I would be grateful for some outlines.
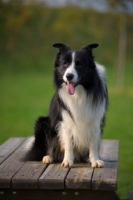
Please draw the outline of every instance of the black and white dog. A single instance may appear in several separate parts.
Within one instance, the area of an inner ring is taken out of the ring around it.
[[[51,102],[49,113],[47,117],[40,117],[37,121],[35,127],[35,139],[33,144],[30,150],[27,155],[27,159],[32,160],[40,160],[44,163],[62,162],[61,167],[68,167],[72,166],[74,162],[86,161],[91,163],[92,168],[99,167],[104,167],[104,162],[99,159],[98,153],[101,135],[104,124],[105,118],[105,114],[108,102],[108,97],[106,85],[105,80],[105,72],[104,67],[94,62],[94,58],[92,52],[93,48],[98,47],[98,44],[90,44],[77,51],[72,50],[65,45],[60,43],[57,43],[52,46],[59,49],[59,51],[56,57],[54,65],[55,65],[54,74],[54,82],[56,89],[54,96]]]

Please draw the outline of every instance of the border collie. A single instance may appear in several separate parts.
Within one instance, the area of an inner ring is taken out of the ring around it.
[[[76,162],[84,161],[86,162],[90,162],[93,168],[98,167],[103,167],[104,163],[99,157],[98,153],[101,135],[104,125],[105,117],[105,113],[107,108],[108,102],[108,95],[105,80],[105,72],[104,67],[96,63],[93,56],[92,52],[93,48],[98,47],[98,44],[90,44],[84,47],[79,50],[72,50],[67,46],[61,43],[57,43],[52,46],[59,49],[54,64],[54,82],[56,89],[56,91],[51,102],[49,112],[47,117],[40,117],[37,121],[35,127],[35,139],[33,144],[27,155],[27,160],[42,160],[43,163],[49,164],[55,162],[62,162],[61,167],[68,167],[72,166]]]

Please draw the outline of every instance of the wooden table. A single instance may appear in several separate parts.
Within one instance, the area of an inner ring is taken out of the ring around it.
[[[25,162],[21,159],[26,152],[27,151],[27,147],[33,138],[9,138],[5,143],[0,146],[0,199],[5,200],[55,200],[53,199],[61,200],[92,200],[90,199],[98,200],[102,199],[111,200],[117,200],[119,199],[115,192],[117,188],[118,147],[119,145],[118,141],[114,140],[102,140],[102,141],[99,153],[100,158],[105,161],[105,168],[100,168],[92,169],[89,164],[85,163],[76,164],[71,168],[63,168],[58,164],[53,164],[47,165],[40,162]]]

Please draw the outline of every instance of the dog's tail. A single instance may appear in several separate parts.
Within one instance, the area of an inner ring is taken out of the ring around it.
[[[49,117],[39,117],[37,121],[36,120],[35,129],[35,138],[33,143],[31,147],[27,153],[24,157],[23,160],[28,161],[41,161],[43,157],[44,156],[46,155],[48,147],[50,143],[51,134],[50,121]]]

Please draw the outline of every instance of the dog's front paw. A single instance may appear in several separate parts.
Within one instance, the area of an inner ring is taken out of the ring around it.
[[[62,167],[67,168],[71,167],[73,165],[73,161],[71,160],[63,160],[63,162],[61,164]]]
[[[104,166],[104,161],[100,160],[91,160],[91,164],[92,168],[103,168]]]
[[[51,164],[53,162],[53,158],[48,155],[46,156],[44,156],[42,160],[43,163],[46,164]]]

